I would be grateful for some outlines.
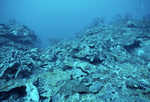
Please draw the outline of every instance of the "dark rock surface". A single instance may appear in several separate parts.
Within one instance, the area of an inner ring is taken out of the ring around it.
[[[70,41],[62,41],[52,46],[47,49],[42,50],[33,47],[37,39],[36,35],[30,29],[23,25],[0,25],[0,101],[3,102],[71,102],[150,102],[150,34],[150,22],[145,20],[122,19],[121,21],[114,24],[106,25],[102,25],[98,27],[87,29],[83,34],[79,35],[74,40]]]
[[[8,39],[13,42],[15,43],[19,43],[24,45],[33,46],[33,44],[37,39],[37,37],[32,30],[31,30],[24,25],[8,25],[0,24],[0,38],[2,39],[1,42],[5,41],[3,40],[5,39],[3,38]]]

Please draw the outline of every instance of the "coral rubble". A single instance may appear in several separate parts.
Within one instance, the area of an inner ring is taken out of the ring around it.
[[[82,34],[77,37],[71,41],[62,41],[46,49],[42,50],[34,47],[34,43],[36,42],[37,38],[33,31],[23,25],[0,25],[0,101],[3,102],[71,102],[150,102],[150,34],[150,22],[143,20],[122,19],[122,20],[114,24],[106,25],[101,25],[97,27],[88,29]]]

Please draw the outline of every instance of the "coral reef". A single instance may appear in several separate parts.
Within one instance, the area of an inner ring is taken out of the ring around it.
[[[34,47],[34,43],[36,42],[37,38],[33,31],[23,25],[0,25],[0,101],[3,102],[71,102],[150,102],[150,33],[150,22],[145,20],[122,19],[118,22],[113,24],[107,25],[102,25],[92,28],[88,29],[82,34],[77,37],[71,41],[63,41],[57,42],[57,44],[50,47],[42,50]]]

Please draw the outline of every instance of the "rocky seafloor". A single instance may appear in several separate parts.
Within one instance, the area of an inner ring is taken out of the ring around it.
[[[24,25],[11,25],[0,24],[0,102],[150,102],[150,21],[144,20],[123,19],[120,21],[112,24],[106,25],[100,25],[100,26],[88,29],[83,33],[78,35],[73,40],[61,41],[54,45],[46,49],[39,49],[34,46],[37,40],[37,37],[32,30],[31,30]]]

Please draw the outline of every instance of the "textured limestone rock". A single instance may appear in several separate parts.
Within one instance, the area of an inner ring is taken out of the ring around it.
[[[57,42],[57,44],[52,46],[47,49],[41,50],[37,48],[33,48],[30,46],[34,43],[30,40],[35,40],[36,38],[33,32],[26,27],[27,26],[19,25],[14,26],[12,25],[0,25],[0,87],[0,101],[24,101],[30,100],[46,102],[50,101],[67,102],[75,102],[79,101],[86,102],[122,102],[127,101],[132,102],[136,101],[143,102],[150,102],[150,59],[149,55],[150,29],[150,22],[143,20],[134,20],[127,18],[129,19],[123,19],[118,22],[114,24],[106,25],[105,26],[101,25],[97,27],[86,30],[86,32],[80,35],[76,38],[71,41],[65,41]],[[36,96],[35,100],[32,96],[34,92]],[[18,90],[22,90],[22,93],[19,93]],[[8,38],[11,36],[11,39]]]

